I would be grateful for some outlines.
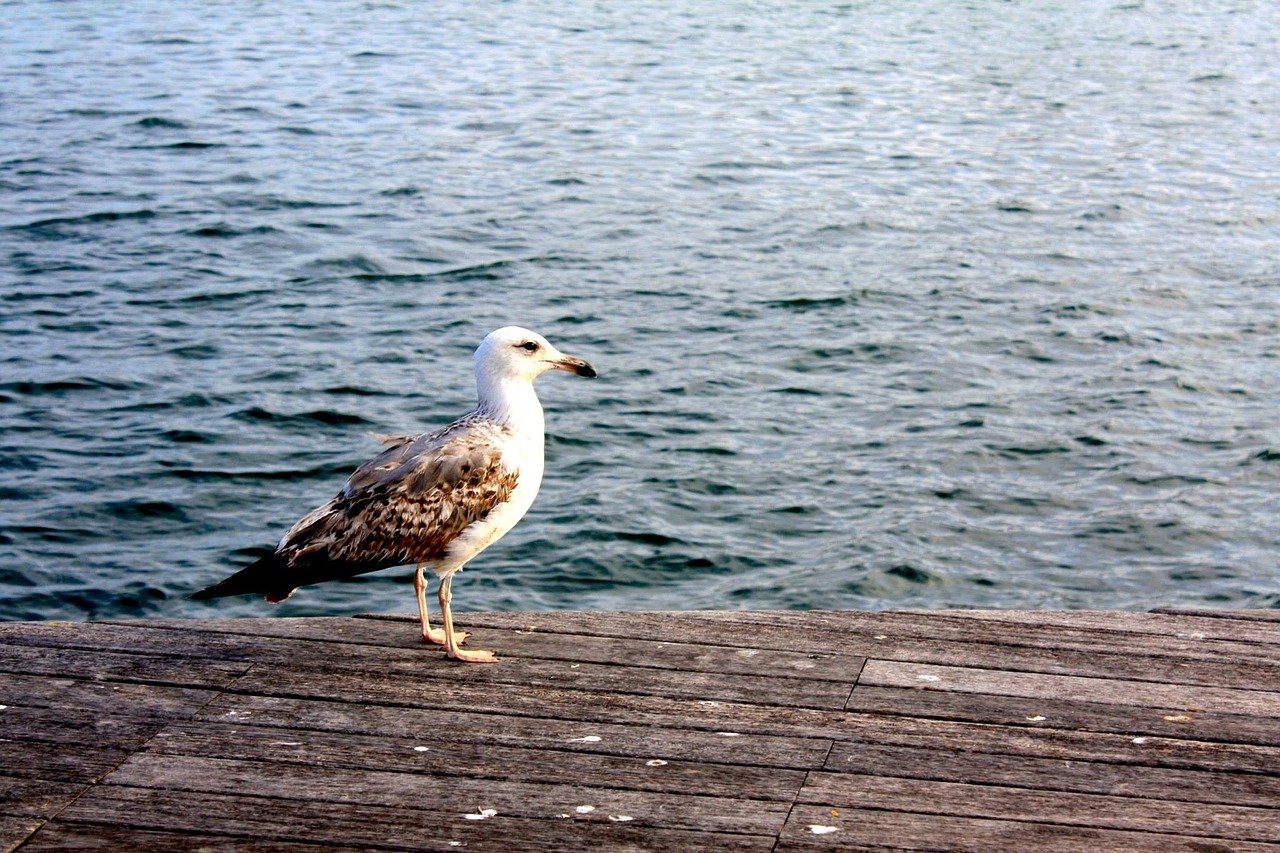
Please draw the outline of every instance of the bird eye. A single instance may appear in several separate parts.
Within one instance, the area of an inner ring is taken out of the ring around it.
[[[530,353],[536,352],[539,348],[539,344],[534,341],[528,341],[518,346]]]

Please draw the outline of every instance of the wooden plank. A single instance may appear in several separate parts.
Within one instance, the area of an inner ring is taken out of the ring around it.
[[[358,703],[424,707],[515,716],[560,718],[585,722],[651,725],[733,731],[743,735],[785,735],[799,737],[839,737],[843,718],[806,709],[708,700],[695,700],[583,690],[537,688],[498,693],[481,686],[443,681],[435,683],[389,678],[377,672],[352,675],[314,670],[259,666],[238,682],[233,693],[324,699],[339,695]],[[848,710],[923,717],[1036,726],[1028,717],[1045,716],[1053,720],[1049,725],[1156,736],[1275,745],[1280,731],[1271,718],[1218,715],[1211,726],[1189,726],[1189,722],[1164,720],[1164,716],[1198,718],[1178,712],[1136,714],[1124,705],[1070,703],[1043,698],[1025,699],[913,689],[859,688],[853,692]]]
[[[1273,620],[1179,614],[934,614],[892,613],[462,614],[459,621],[479,630],[471,644],[508,649],[500,667],[461,667],[419,641],[413,619],[278,619],[241,621],[0,624],[0,802],[0,816],[25,833],[47,818],[23,850],[172,843],[292,848],[470,849],[557,849],[765,849],[782,833],[779,849],[1014,849],[1031,838],[1043,849],[1271,848],[1280,840],[1280,649]],[[839,825],[830,834],[807,831],[820,817]]]
[[[940,710],[937,720],[926,720],[913,727],[919,734],[946,730],[946,721],[1017,722],[1029,730],[1042,725],[1026,719],[1047,702],[1042,700],[1018,710],[1015,702],[1000,697],[912,690],[908,696],[892,689],[889,714],[903,716],[886,718],[874,713],[849,713],[722,702],[708,702],[639,695],[550,690],[508,693],[496,698],[491,691],[464,685],[422,685],[413,681],[381,679],[374,671],[363,679],[329,678],[322,672],[254,670],[237,684],[236,693],[263,695],[267,697],[328,699],[340,694],[352,703],[420,708],[560,720],[590,725],[607,724],[672,727],[738,734],[732,743],[745,748],[757,736],[794,736],[798,738],[853,738],[875,730],[889,737],[894,729],[913,730],[909,711],[920,712],[924,700],[969,703],[953,716]],[[1134,733],[1145,738],[1162,738],[1161,743],[1177,743],[1182,734],[1188,747],[1175,752],[1183,767],[1220,768],[1219,762],[1241,762],[1249,768],[1280,765],[1278,749],[1254,745],[1220,753],[1218,747],[1204,748],[1204,740],[1177,722],[1158,720],[1151,725],[1152,731]],[[1118,716],[1114,728],[1099,730],[1130,733]],[[965,725],[956,725],[957,738],[964,738]],[[1124,713],[1124,707],[1097,706]],[[1079,738],[1105,740],[1082,732]],[[992,720],[963,713],[986,713]],[[1133,745],[1135,754],[1145,750]],[[1213,735],[1207,740],[1226,740]]]
[[[15,674],[81,679],[97,679],[193,687],[225,687],[251,668],[251,663],[214,660],[205,661],[165,657],[147,654],[122,654],[90,649],[69,649],[7,644],[0,644],[0,672]]]
[[[389,677],[378,671],[356,673],[260,665],[238,681],[231,694],[327,699],[337,695],[361,704],[431,708],[522,717],[549,718],[583,722],[697,728],[709,731],[729,731],[743,738],[752,734],[821,737],[832,731],[835,717],[813,714],[821,709],[776,706],[709,699],[673,698],[658,694],[639,694],[538,686],[496,691],[490,685],[466,683],[445,678],[436,680]],[[811,722],[823,727],[820,732],[806,725]],[[738,727],[740,721],[751,728]]]
[[[138,753],[94,789],[118,785],[194,793],[231,795],[247,791],[277,800],[274,810],[293,809],[292,802],[321,802],[392,807],[400,803],[431,803],[431,810],[461,816],[489,807],[506,816],[545,819],[588,812],[631,817],[634,826],[752,835],[776,835],[784,821],[790,804],[742,798],[711,797],[600,788],[582,785],[529,782],[494,782],[489,780],[310,766],[303,769],[275,763]]]
[[[730,647],[697,643],[547,632],[517,619],[469,641],[478,647],[497,647],[500,657],[641,666],[656,669],[786,677],[845,682],[855,680],[862,663],[861,657],[841,654]],[[417,619],[370,619],[288,618],[264,620],[171,620],[148,622],[147,629],[251,636],[260,649],[264,638],[370,645],[401,650],[391,658],[417,661],[422,653],[434,657],[440,655],[438,647],[424,645],[418,636]],[[110,623],[131,632],[137,623]],[[140,648],[139,635],[130,634],[131,648]],[[218,638],[208,639],[209,648],[217,648]],[[298,648],[281,644],[280,649]]]
[[[1260,622],[1280,623],[1280,610],[1273,609],[1208,609],[1186,608],[1152,608],[1151,613],[1170,616],[1193,616],[1205,618]]]
[[[739,656],[737,670],[747,669],[750,674],[648,667],[657,653],[645,643],[634,649],[616,641],[609,644],[616,660],[601,665],[561,659],[523,659],[517,667],[458,667],[435,648],[425,647],[417,640],[413,649],[393,650],[347,643],[337,644],[280,638],[273,641],[202,632],[157,631],[150,628],[88,625],[82,642],[88,651],[96,642],[146,657],[146,663],[161,663],[147,650],[155,647],[189,649],[205,665],[204,658],[298,666],[318,666],[330,671],[349,670],[363,673],[373,665],[386,674],[402,673],[408,679],[444,678],[476,684],[504,684],[532,686],[592,685],[595,689],[648,692],[737,701],[753,701],[810,707],[840,708],[848,698],[849,685],[841,681],[796,676],[792,666],[784,677],[749,671],[755,657]],[[45,631],[37,624],[26,641],[38,643],[46,639],[65,644],[65,631]],[[78,653],[59,646],[50,653],[64,655]],[[861,666],[860,658],[847,667],[855,673]],[[644,678],[636,678],[635,667],[644,667]],[[683,660],[688,647],[675,656]],[[175,660],[164,658],[172,666]]]
[[[141,739],[129,747],[118,745],[103,747],[80,744],[56,744],[3,739],[0,743],[0,767],[7,776],[17,778],[87,783],[104,775],[126,758],[142,743]],[[0,796],[0,811],[4,810],[3,800]]]
[[[1146,767],[1138,774],[1132,765],[1023,755],[998,754],[970,751],[841,742],[835,744],[824,768],[829,771],[941,781],[995,785],[1036,790],[1104,794],[1201,803],[1216,803],[1274,808],[1280,804],[1280,776],[1247,773],[1174,770],[1163,767]]]
[[[259,844],[307,843],[342,849],[366,847],[379,850],[476,851],[547,853],[597,853],[602,850],[669,851],[770,851],[776,835],[757,836],[710,831],[691,831],[656,828],[618,819],[629,815],[600,810],[544,819],[523,818],[499,811],[487,819],[468,819],[466,815],[480,816],[478,804],[469,804],[465,811],[441,811],[432,801],[414,798],[387,807],[340,800],[279,799],[238,794],[196,794],[104,784],[80,799],[50,827],[65,834],[49,834],[53,843],[41,844],[42,830],[28,847],[37,851],[61,850],[57,843],[67,839],[81,823],[124,827],[131,831],[186,833],[192,844],[210,836],[234,837],[256,850]],[[192,833],[192,815],[199,815],[200,834]]]
[[[408,730],[391,737],[342,734],[293,729],[259,728],[232,722],[219,725],[203,720],[171,725],[147,745],[151,753],[335,768],[543,783],[784,802],[789,804],[804,780],[804,771],[675,759],[661,760],[552,749],[533,749],[455,742],[448,722],[427,730]]]
[[[0,703],[11,707],[36,707],[91,711],[114,714],[163,719],[189,714],[205,704],[217,694],[216,690],[201,688],[188,688],[126,682],[79,679],[43,675],[24,675],[0,672]]]
[[[862,654],[887,659],[1153,681],[1252,688],[1280,685],[1280,656],[1266,646],[1248,643],[1158,637],[1143,641],[1143,635],[1068,629],[1010,632],[1006,624],[932,614],[798,614],[828,650],[796,652],[797,626],[774,622],[791,614],[662,615],[680,636],[705,643],[662,643],[633,638],[634,645],[610,638],[556,632],[568,624],[562,614],[469,614],[473,620],[492,625],[499,635],[473,641],[503,647],[505,654],[587,663],[600,662],[682,670],[762,674],[850,681],[856,679]],[[404,619],[400,632],[345,626],[333,620],[280,619],[253,629],[283,638],[391,645],[397,651],[377,653],[385,661],[421,662],[421,653],[435,657],[439,652],[420,646],[414,623]],[[229,643],[216,637],[172,643],[176,647],[226,659],[281,659],[316,653],[287,643],[265,644],[255,635],[248,645]],[[215,620],[197,623],[210,633],[248,632],[241,620]],[[159,628],[124,633],[131,650],[157,646],[148,633]],[[387,626],[381,619],[344,620],[347,625]],[[190,631],[190,621],[164,623],[164,629]],[[653,629],[641,623],[627,633],[643,636]],[[110,637],[83,638],[82,642],[109,645]],[[735,641],[748,644],[742,647],[707,645]],[[955,642],[938,643],[939,633]],[[53,640],[66,633],[50,630]]]
[[[793,810],[775,850],[779,853],[808,853],[831,850],[875,850],[945,851],[949,853],[990,853],[994,851],[1053,851],[1057,853],[1198,853],[1280,853],[1280,845],[1233,840],[1229,845],[1201,836],[1126,831],[1028,821],[860,809],[798,804]]]
[[[1276,611],[1254,610],[1158,610],[1145,612],[1096,611],[959,610],[947,611],[948,617],[994,623],[1017,624],[1030,631],[1042,630],[1046,628],[1096,632],[1102,634],[1151,634],[1198,642],[1215,641],[1272,645],[1280,644],[1280,627],[1266,623],[1280,620],[1268,615]],[[928,616],[928,611],[920,611],[921,615]]]
[[[1188,713],[1186,708],[1137,707],[1112,703],[1061,699],[1041,696],[1022,697],[909,688],[860,687],[853,692],[847,710],[876,714],[908,714],[912,716],[1036,728],[1048,727],[1096,732],[1125,733],[1134,736],[1152,736],[1275,747],[1280,745],[1280,729],[1274,716],[1251,716],[1199,711]]]
[[[135,850],[153,853],[242,853],[250,848],[255,853],[362,853],[391,849],[386,847],[349,846],[330,839],[316,842],[290,841],[269,841],[259,838],[248,839],[242,836],[218,835],[193,832],[189,829],[165,832],[115,826],[56,822],[45,826],[21,848],[22,853],[130,853]]]
[[[158,731],[164,721],[151,717],[122,716],[80,709],[32,708],[9,705],[0,716],[0,738],[21,741],[30,741],[103,747],[115,745],[138,744]]]
[[[931,781],[879,776],[812,772],[797,801],[836,809],[877,809],[927,814],[1051,823],[1101,829],[1116,829],[1198,836],[1207,838],[1280,843],[1280,813],[1277,809],[1167,801],[1143,797],[1125,797],[1028,790],[1024,788]]]
[[[1061,653],[1070,661],[1087,664],[1077,674],[1088,674],[1087,656],[1098,656],[1110,667],[1123,667],[1125,656],[1158,663],[1165,660],[1193,666],[1198,663],[1252,663],[1272,672],[1280,661],[1273,646],[1239,639],[1208,636],[1201,629],[1205,625],[1168,625],[1179,620],[1159,616],[1159,631],[1148,614],[1071,614],[1070,620],[1053,613],[1040,614],[998,611],[836,613],[816,611],[799,614],[794,620],[786,613],[710,614],[706,619],[749,628],[764,637],[775,631],[794,637],[797,632],[814,635],[825,645],[835,641],[849,653],[888,659],[909,659],[914,652],[932,656],[955,649],[962,661],[994,653],[1011,659],[997,668],[1020,669],[1023,656],[1030,661],[1042,660],[1042,652]],[[1193,675],[1198,678],[1205,675],[1195,668]]]
[[[794,649],[802,641],[810,655],[815,653],[1053,673],[1239,687],[1280,684],[1280,658],[1271,647],[1250,643],[1185,639],[1065,628],[1010,630],[1008,625],[960,619],[938,614],[896,613],[847,614],[771,613],[680,614],[674,622],[669,614],[622,614],[637,617],[635,624],[617,619],[617,614],[468,614],[472,621],[495,630],[520,631],[533,627],[541,634],[589,629],[620,635],[647,635],[663,617],[685,637],[737,647]]]
[[[201,714],[214,719],[233,717],[254,725],[393,736],[406,731],[427,732],[438,726],[442,712],[450,719],[448,737],[457,741],[573,750],[662,759],[680,758],[806,769],[820,768],[832,740],[893,745],[920,745],[941,751],[970,749],[1015,755],[1044,756],[1066,761],[1109,761],[1138,766],[1166,766],[1185,769],[1267,772],[1280,766],[1280,748],[1209,742],[1182,737],[1075,731],[1026,720],[1026,712],[1016,712],[1017,726],[877,714],[792,711],[781,717],[764,707],[724,705],[714,708],[684,706],[662,724],[632,724],[469,712],[445,706],[426,708],[375,705],[340,701],[228,694],[211,703]],[[744,736],[726,738],[716,729],[735,730]],[[761,732],[795,730],[796,738]],[[1177,723],[1163,723],[1180,735],[1187,732]],[[900,712],[907,703],[899,700],[894,707]]]
[[[0,815],[0,850],[9,851],[15,850],[37,829],[41,826],[42,820],[36,818],[10,815]]]
[[[1250,690],[1046,674],[873,660],[866,663],[859,685],[871,687],[913,687],[936,691],[952,691],[1024,698],[1051,698],[1189,712],[1216,712],[1246,715],[1273,716],[1280,707],[1280,691]]]
[[[547,683],[546,678],[520,683],[525,668],[510,668],[503,682],[469,674],[480,667],[460,669],[457,664],[440,663],[435,677],[381,671],[260,664],[238,682],[232,692],[263,695],[325,698],[340,695],[362,703],[436,707],[501,714],[622,723],[669,724],[676,713],[693,722],[714,716],[710,710],[727,705],[753,704],[785,718],[788,711],[821,708],[832,710],[844,706],[846,696],[789,694],[775,679],[752,680],[739,675],[711,681],[690,678],[686,683],[664,679],[656,684],[648,680],[650,673],[635,674],[635,684],[620,684],[625,672],[620,669],[605,680],[568,676],[563,683]],[[637,692],[609,691],[615,685]]]
[[[623,665],[576,663],[560,660],[522,659],[518,666],[463,667],[428,649],[423,656],[411,661],[366,661],[353,666],[349,661],[324,661],[323,657],[292,661],[280,665],[292,668],[313,667],[339,678],[347,674],[362,680],[374,664],[382,677],[405,681],[412,680],[444,692],[458,685],[483,688],[496,697],[510,691],[498,689],[584,691],[677,697],[707,701],[744,702],[782,706],[838,709],[845,705],[852,685],[839,682],[763,676],[652,669]],[[262,664],[256,668],[263,669],[272,664]]]
[[[832,629],[824,631],[823,644],[841,649],[846,655],[891,660],[918,661],[949,665],[982,666],[1004,670],[1125,678],[1137,680],[1248,688],[1280,684],[1280,656],[1262,645],[1217,643],[1210,649],[1205,642],[1180,642],[1175,648],[1163,639],[1145,646],[1129,637],[1102,644],[1088,632],[1072,642],[1058,635],[1014,643],[1006,626],[999,626],[986,631],[960,630],[968,626],[961,622],[950,642],[940,643],[938,638],[897,633],[893,628],[877,623],[859,632]],[[781,645],[795,643],[796,628],[761,624],[750,627],[741,639]],[[710,634],[723,634],[708,626],[691,635],[710,641]],[[722,642],[731,638],[717,635]]]
[[[985,643],[1008,646],[1057,644],[1063,647],[1111,651],[1129,648],[1136,642],[1156,651],[1163,647],[1173,652],[1235,655],[1274,654],[1272,647],[1280,642],[1280,628],[1266,621],[1243,620],[1223,622],[1195,615],[1130,612],[963,610],[931,611],[812,611],[553,612],[541,613],[457,613],[457,618],[475,626],[518,628],[523,625],[545,630],[626,638],[658,637],[677,629],[698,637],[700,641],[739,646],[762,645],[836,653],[861,654],[846,647],[850,640],[900,637]],[[411,621],[408,615],[367,614],[362,619]],[[1225,611],[1240,614],[1265,611]]]
[[[85,788],[85,784],[26,778],[9,775],[0,775],[0,815],[28,817],[47,819],[72,800]],[[10,769],[7,765],[3,765],[6,772]]]
[[[330,644],[318,638],[306,637],[307,642],[290,642],[288,638],[269,636],[275,622],[288,620],[263,620],[261,625],[254,620],[245,620],[252,625],[259,625],[258,630],[230,631],[203,630],[204,623],[192,621],[160,627],[145,623],[85,623],[80,631],[68,633],[55,623],[32,623],[19,631],[0,622],[0,638],[9,645],[141,655],[161,663],[188,661],[224,661],[247,662],[263,659],[282,661],[294,657],[312,658],[326,656],[316,650],[323,649],[337,660],[367,661],[376,658],[384,660],[417,660],[420,652],[429,651],[421,642],[410,643],[407,635],[394,645],[379,644],[376,649],[348,642]],[[313,629],[311,633],[324,634],[323,629]],[[318,619],[331,625],[334,620]]]
[[[1137,768],[1164,767],[1192,770],[1269,773],[1280,766],[1280,748],[1236,743],[1213,742],[1184,737],[1137,735],[1126,729],[1115,733],[1086,730],[1083,726],[1076,730],[1029,721],[1019,713],[1020,725],[1007,725],[1001,719],[992,723],[870,714],[849,714],[835,742],[861,743],[923,747],[940,752],[974,751],[1016,756],[1043,757],[1064,761],[1099,761],[1119,763]],[[972,700],[961,694],[929,694],[947,699]]]
[[[818,769],[823,763],[831,743],[827,737],[792,737],[755,734],[733,738],[714,730],[679,727],[688,720],[671,720],[668,725],[640,725],[542,717],[523,717],[500,713],[478,713],[451,707],[411,707],[357,703],[333,700],[235,694],[225,694],[201,711],[200,717],[221,722],[232,719],[254,725],[327,732],[395,736],[414,731],[418,737],[445,737],[453,742],[564,750],[664,760],[681,759],[800,769]],[[441,728],[442,715],[447,715],[448,729]],[[708,716],[705,706],[701,706],[704,720]]]

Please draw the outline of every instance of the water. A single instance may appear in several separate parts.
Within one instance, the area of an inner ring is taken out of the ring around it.
[[[292,3],[94,2],[0,2],[0,619],[329,614],[413,609],[405,570],[304,590],[278,609],[258,601],[186,602],[185,594],[227,574],[337,488],[376,447],[365,434],[433,429],[471,407],[470,350],[488,330],[515,321],[600,367],[595,383],[555,374],[540,381],[551,434],[543,493],[525,522],[467,569],[455,587],[459,609],[1280,606],[1280,432],[1280,7],[1268,2],[734,2]]]

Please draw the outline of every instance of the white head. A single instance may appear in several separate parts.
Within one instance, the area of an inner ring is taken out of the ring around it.
[[[560,370],[591,378],[597,375],[595,369],[583,359],[561,353],[544,338],[536,333],[520,327],[509,326],[497,330],[486,336],[476,350],[474,358],[477,387],[481,406],[506,412],[526,393],[532,397],[532,381],[547,370]]]

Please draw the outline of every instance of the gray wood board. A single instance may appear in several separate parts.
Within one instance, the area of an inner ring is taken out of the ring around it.
[[[843,850],[1280,850],[1280,625],[1269,614],[1005,612],[777,613],[773,612],[457,614],[474,647],[497,647],[497,666],[459,665],[419,638],[412,617],[0,624],[0,848],[26,851],[119,849],[304,850]]]

